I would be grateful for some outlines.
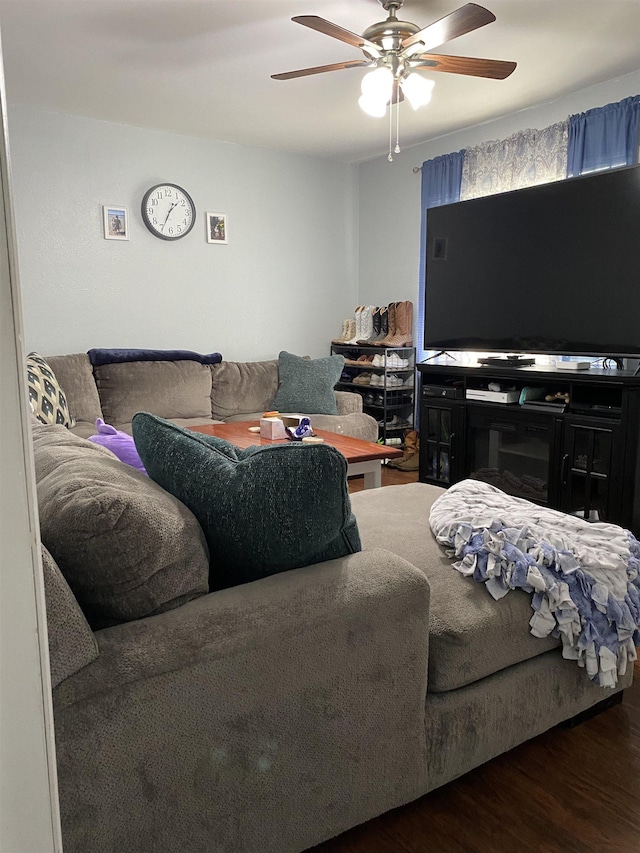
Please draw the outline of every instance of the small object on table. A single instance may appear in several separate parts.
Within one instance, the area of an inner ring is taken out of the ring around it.
[[[309,417],[301,417],[297,426],[293,427],[289,426],[285,426],[286,433],[290,439],[299,441],[309,437],[314,437]]]
[[[252,426],[248,428],[248,431],[252,433],[260,433],[260,426]]]

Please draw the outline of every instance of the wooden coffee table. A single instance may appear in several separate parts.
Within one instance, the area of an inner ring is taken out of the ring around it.
[[[401,450],[324,430],[314,429],[314,433],[339,451],[346,458],[348,465],[347,476],[364,475],[364,489],[381,487],[381,466],[384,459],[398,458],[403,455]],[[287,443],[287,439],[274,440],[262,438],[259,433],[250,432],[249,427],[259,426],[259,421],[244,421],[188,427],[193,431],[222,438],[242,449],[252,446],[269,445]]]

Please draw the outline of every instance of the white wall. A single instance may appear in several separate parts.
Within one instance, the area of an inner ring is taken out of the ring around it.
[[[20,295],[16,269],[9,171],[5,148],[5,101],[2,62],[0,57],[0,288],[0,398],[2,402],[3,436],[0,448],[0,850],[4,853],[51,853],[62,850],[58,804],[43,581],[39,557],[35,487],[29,430],[21,329]]]
[[[247,360],[276,357],[281,349],[314,356],[328,355],[329,341],[340,331],[343,317],[351,315],[357,296],[355,167],[322,160],[12,106],[9,111],[9,130],[13,153],[15,203],[27,349],[49,354],[85,351],[92,347],[186,348],[203,352],[220,351],[227,360]],[[164,180],[183,186],[195,200],[198,221],[190,234],[173,244],[156,238],[143,225],[140,214],[141,197],[148,188]],[[103,240],[102,204],[127,206],[129,212],[130,241]],[[205,239],[205,211],[227,213],[229,245],[208,244]]]
[[[365,304],[385,305],[392,301],[411,300],[417,307],[418,297],[421,174],[412,171],[426,160],[496,139],[503,139],[520,130],[531,128],[542,129],[571,115],[640,93],[640,71],[629,75],[559,98],[552,102],[507,116],[499,120],[469,128],[402,151],[391,163],[381,158],[360,165],[358,182],[359,194],[359,280],[358,302]]]

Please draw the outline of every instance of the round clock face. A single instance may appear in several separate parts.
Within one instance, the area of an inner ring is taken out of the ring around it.
[[[154,186],[146,192],[142,201],[141,211],[144,223],[155,236],[165,240],[176,240],[186,235],[194,226],[196,215],[194,202],[188,193],[177,185],[164,183]]]

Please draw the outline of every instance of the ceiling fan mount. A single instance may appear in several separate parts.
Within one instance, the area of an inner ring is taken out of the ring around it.
[[[389,13],[389,17],[384,21],[373,24],[364,30],[362,36],[385,50],[399,51],[402,47],[402,41],[420,31],[420,27],[413,23],[399,20],[396,13],[403,5],[404,0],[380,0],[382,7]]]

